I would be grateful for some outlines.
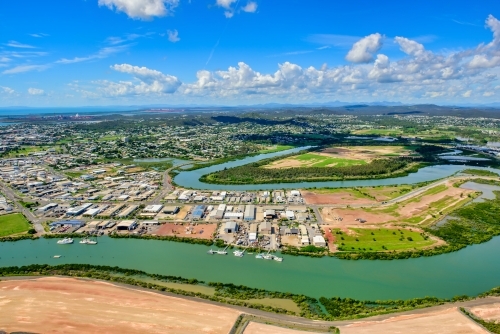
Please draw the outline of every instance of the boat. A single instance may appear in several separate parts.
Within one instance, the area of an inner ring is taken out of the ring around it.
[[[97,244],[97,241],[92,240],[89,238],[85,238],[83,239],[78,243],[82,244],[93,245]]]
[[[238,257],[243,257],[243,256],[245,252],[245,250],[241,251],[239,250],[237,250],[233,252],[234,255]]]
[[[283,258],[282,257],[274,256],[273,259],[274,260],[278,262],[282,262],[283,260]]]
[[[71,244],[75,241],[71,238],[63,238],[65,239],[58,240],[57,243],[58,244]]]
[[[226,251],[229,246],[230,245],[226,246],[223,250],[217,250],[216,253],[220,255],[227,255],[227,251]]]
[[[254,257],[257,259],[263,259],[263,255],[259,253],[260,254],[258,254]]]
[[[266,260],[272,260],[274,256],[275,255],[271,255],[270,253],[270,249],[267,254],[263,255],[262,258]]]
[[[59,258],[62,256],[60,255],[54,255],[53,258]]]
[[[211,249],[208,251],[206,252],[211,255],[215,254],[215,251]]]

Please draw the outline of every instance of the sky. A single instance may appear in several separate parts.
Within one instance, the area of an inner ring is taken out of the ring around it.
[[[375,102],[386,101],[413,104],[429,103],[450,105],[500,103],[500,2],[491,0],[419,1],[384,0],[378,1],[284,0],[5,0],[0,2],[0,107],[13,106],[52,107],[162,104],[167,105],[247,105],[265,103],[282,103],[305,104],[333,101],[354,102]]]

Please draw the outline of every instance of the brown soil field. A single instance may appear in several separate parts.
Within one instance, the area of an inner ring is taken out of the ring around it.
[[[173,223],[165,223],[157,230],[156,234],[162,236],[174,236],[190,238],[203,239],[211,239],[215,230],[216,230],[217,224],[199,224],[195,226],[188,223],[184,223],[184,225],[176,225]],[[203,231],[203,233],[199,232]]]
[[[376,203],[376,201],[368,198],[357,198],[352,194],[348,192],[342,192],[327,194],[315,193],[315,192],[303,190],[301,193],[304,199],[307,204],[335,204],[344,205],[359,204],[359,205]]]
[[[388,155],[409,155],[413,151],[408,150],[401,146],[353,146],[351,147],[337,147],[327,148],[321,151],[322,153],[328,156],[332,156],[342,158],[357,160],[363,160],[368,162],[374,159],[378,158],[382,158]]]
[[[425,313],[405,315],[396,315],[388,319],[380,321],[362,321],[344,326],[338,326],[341,334],[390,334],[394,333],[417,334],[425,333],[454,334],[486,334],[488,332],[458,310],[456,307],[448,309]]]
[[[479,318],[480,318],[486,321],[500,322],[500,300],[499,298],[499,303],[477,306],[470,308],[470,312]]]
[[[328,247],[330,252],[336,252],[337,250],[337,246],[334,244],[336,240],[335,235],[331,232],[329,231],[334,228],[338,228],[338,225],[337,227],[325,225],[322,225],[321,228],[325,233],[324,232],[324,237],[327,242]],[[348,231],[344,229],[344,233]]]
[[[390,210],[391,206],[383,206],[371,209],[355,208],[338,209],[325,207],[320,210],[321,215],[325,223],[332,223],[336,226],[364,226],[355,220],[358,218],[366,219],[366,224],[402,223],[405,220],[413,217],[420,216],[426,219],[432,219],[430,212],[432,209],[432,205],[441,200],[445,199],[448,201],[447,206],[441,209],[442,210],[453,206],[466,198],[468,194],[473,193],[474,191],[456,188],[450,183],[446,184],[447,188],[439,193],[423,196],[417,200],[411,199],[393,205],[394,209]],[[343,217],[342,221],[335,220],[336,217]],[[459,196],[463,193],[463,197]]]
[[[0,330],[10,332],[17,331],[39,333],[183,333],[228,333],[240,312],[227,308],[154,293],[116,286],[105,282],[89,281],[59,277],[27,280],[0,281]]]
[[[244,332],[244,334],[293,334],[312,333],[308,331],[295,330],[286,328],[284,328],[256,322],[250,322],[247,326]]]

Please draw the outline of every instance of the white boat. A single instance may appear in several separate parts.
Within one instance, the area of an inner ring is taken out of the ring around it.
[[[258,254],[254,257],[257,259],[263,259],[263,255],[259,253],[260,254]]]
[[[62,256],[60,255],[54,255],[53,258],[59,258]]]
[[[263,255],[262,258],[266,260],[271,260],[273,259],[273,255],[265,254],[267,255]]]
[[[214,252],[211,248],[209,251],[206,252],[211,255],[215,254],[215,250]]]
[[[95,245],[97,244],[97,241],[92,240],[88,238],[85,238],[83,239],[79,242],[80,244]]]
[[[223,250],[217,250],[216,253],[220,255],[227,255],[227,251]]]
[[[245,250],[241,251],[239,250],[237,250],[233,252],[234,256],[241,257],[243,257]]]
[[[278,262],[282,262],[283,260],[283,258],[275,256],[274,255],[273,260],[274,260]]]
[[[58,244],[71,244],[75,241],[71,238],[63,238],[65,239],[58,240],[57,243]]]

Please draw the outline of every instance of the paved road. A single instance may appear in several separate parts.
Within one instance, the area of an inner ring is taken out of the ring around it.
[[[157,204],[169,193],[174,189],[169,173],[173,170],[180,167],[187,165],[191,165],[193,163],[191,162],[189,163],[185,163],[173,166],[165,171],[163,175],[162,187],[160,191],[157,196],[156,196],[152,199],[152,203]]]

